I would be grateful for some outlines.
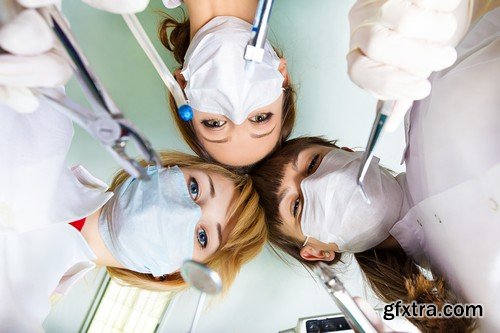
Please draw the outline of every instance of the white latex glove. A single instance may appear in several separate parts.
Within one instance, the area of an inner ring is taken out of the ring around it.
[[[24,9],[9,22],[0,27],[0,48],[7,52],[0,54],[0,103],[4,104],[19,112],[33,112],[38,106],[38,100],[29,89],[35,87],[54,87],[64,85],[71,76],[72,71],[64,57],[55,48],[55,39],[50,29],[42,17],[33,9]],[[38,1],[40,5],[57,4],[56,0]]]
[[[85,3],[95,8],[118,14],[127,14],[140,12],[144,10],[148,6],[149,0],[81,0]]]
[[[358,0],[352,8],[349,14],[351,32],[350,51],[347,56],[349,75],[354,83],[373,94],[377,98],[383,100],[397,100],[396,107],[386,125],[386,130],[391,131],[395,130],[414,101],[427,97],[431,90],[431,85],[427,78],[434,71],[439,71],[450,66],[456,61],[455,37],[459,24],[466,24],[457,18],[457,8],[470,0]]]
[[[33,112],[39,105],[38,100],[28,88],[40,87],[49,88],[63,85],[70,79],[72,72],[62,50],[55,49],[56,41],[53,33],[44,20],[35,9],[50,5],[60,5],[60,0],[16,0],[19,4],[28,9],[24,9],[10,21],[0,27],[0,48],[9,53],[0,53],[0,103],[8,106],[21,113]],[[89,5],[99,9],[121,14],[138,12],[144,10],[147,6],[150,0],[81,0]],[[4,0],[14,2],[15,0]]]
[[[81,1],[95,8],[113,13],[120,14],[134,13],[143,11],[147,6],[150,0],[83,0]],[[18,0],[19,3],[25,7],[30,8],[35,8],[49,5],[57,2],[53,0]],[[56,1],[60,3],[60,0]]]

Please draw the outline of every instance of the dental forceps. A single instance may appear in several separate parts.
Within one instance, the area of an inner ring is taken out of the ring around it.
[[[184,121],[190,121],[193,117],[193,112],[191,107],[189,106],[182,89],[178,83],[164,63],[145,32],[136,15],[132,14],[123,14],[122,16],[130,30],[141,47],[144,51],[155,68],[160,77],[163,81],[167,88],[173,96],[178,108],[177,112],[180,118]]]
[[[366,333],[377,333],[379,332],[368,319],[355,302],[353,298],[345,288],[342,283],[329,266],[322,262],[320,262],[318,267],[315,270],[315,272],[322,282],[325,288],[345,316],[352,329],[353,329],[357,332]]]
[[[395,101],[391,100],[387,101],[378,100],[376,108],[376,115],[368,141],[367,145],[362,158],[362,162],[358,172],[357,183],[360,189],[364,199],[368,204],[372,204],[365,190],[364,185],[364,179],[368,170],[370,164],[373,157],[373,152],[374,148],[380,137],[386,121],[392,112],[395,105]]]
[[[39,9],[43,17],[47,18],[48,23],[68,54],[76,77],[94,112],[87,109],[61,94],[48,91],[44,89],[37,89],[35,93],[50,103],[62,108],[57,108],[80,126],[101,143],[111,154],[127,173],[134,177],[147,180],[149,177],[145,169],[134,159],[128,156],[125,150],[128,140],[133,141],[139,152],[147,162],[161,165],[159,157],[148,140],[138,131],[132,123],[125,118],[93,71],[60,11],[56,6],[47,6]]]
[[[269,27],[269,21],[274,0],[259,0],[257,9],[252,28],[252,33],[251,38],[248,44],[245,49],[244,58],[245,60],[259,63],[262,62],[264,54],[264,48],[267,38],[268,31]]]

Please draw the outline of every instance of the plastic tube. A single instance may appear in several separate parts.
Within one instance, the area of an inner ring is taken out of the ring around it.
[[[135,14],[124,14],[122,16],[137,41],[148,57],[166,86],[173,96],[178,108],[177,112],[182,120],[189,121],[193,118],[193,113],[192,109],[188,104],[184,96],[184,94],[180,86],[164,63],[145,32]]]

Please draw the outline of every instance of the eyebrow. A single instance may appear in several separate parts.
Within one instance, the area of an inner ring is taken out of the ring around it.
[[[281,204],[281,203],[284,199],[290,190],[289,186],[288,188],[287,188],[280,193],[278,197],[278,208]]]
[[[210,188],[210,197],[212,198],[216,197],[214,196],[216,195],[214,186],[213,181],[210,175],[207,175],[208,177]]]
[[[229,137],[223,138],[225,139],[216,140],[212,140],[205,138],[207,137],[202,136],[203,139],[209,142],[216,143],[225,143],[229,141]]]
[[[257,135],[255,134],[251,134],[251,137],[257,139],[270,135],[275,129],[276,128],[276,124],[272,129],[272,130],[266,133]]]
[[[292,163],[292,168],[295,169],[293,170],[297,172],[299,171],[298,168],[298,158],[300,154],[301,151],[296,151],[293,156]]]
[[[213,140],[207,138],[203,136],[201,137],[206,141],[213,143],[226,143],[230,141],[230,137],[227,137],[223,139]],[[250,136],[255,139],[257,139],[268,136],[275,130],[276,126],[274,126],[272,130],[266,133],[262,134],[251,134]]]
[[[220,223],[217,223],[217,228],[219,243],[217,250],[221,247],[222,241],[222,228]]]
[[[292,161],[292,168],[297,172],[299,172],[297,162],[298,164],[298,159],[300,152],[301,151],[298,151],[294,153]],[[278,195],[278,208],[281,204],[281,203],[284,199],[290,190],[290,187],[288,187],[280,193]]]

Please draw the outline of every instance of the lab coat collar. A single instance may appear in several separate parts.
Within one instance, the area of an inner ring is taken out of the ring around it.
[[[71,169],[65,169],[61,175],[58,188],[65,190],[56,193],[56,198],[53,202],[53,206],[50,212],[50,221],[67,223],[87,217],[99,209],[113,196],[113,192],[107,192],[108,186],[102,181],[94,176],[82,166],[78,165]]]
[[[404,172],[399,174],[395,177],[402,190],[403,196],[402,204],[398,220],[400,220],[406,215],[413,205],[411,198],[411,196],[406,179],[406,172],[405,174]]]
[[[401,173],[396,176],[396,180],[401,187],[403,194],[403,200],[399,220],[394,225],[389,232],[398,242],[405,252],[423,267],[428,267],[429,264],[423,250],[424,244],[424,240],[421,222],[419,220],[416,214],[417,210],[411,197],[406,178],[406,173]]]

